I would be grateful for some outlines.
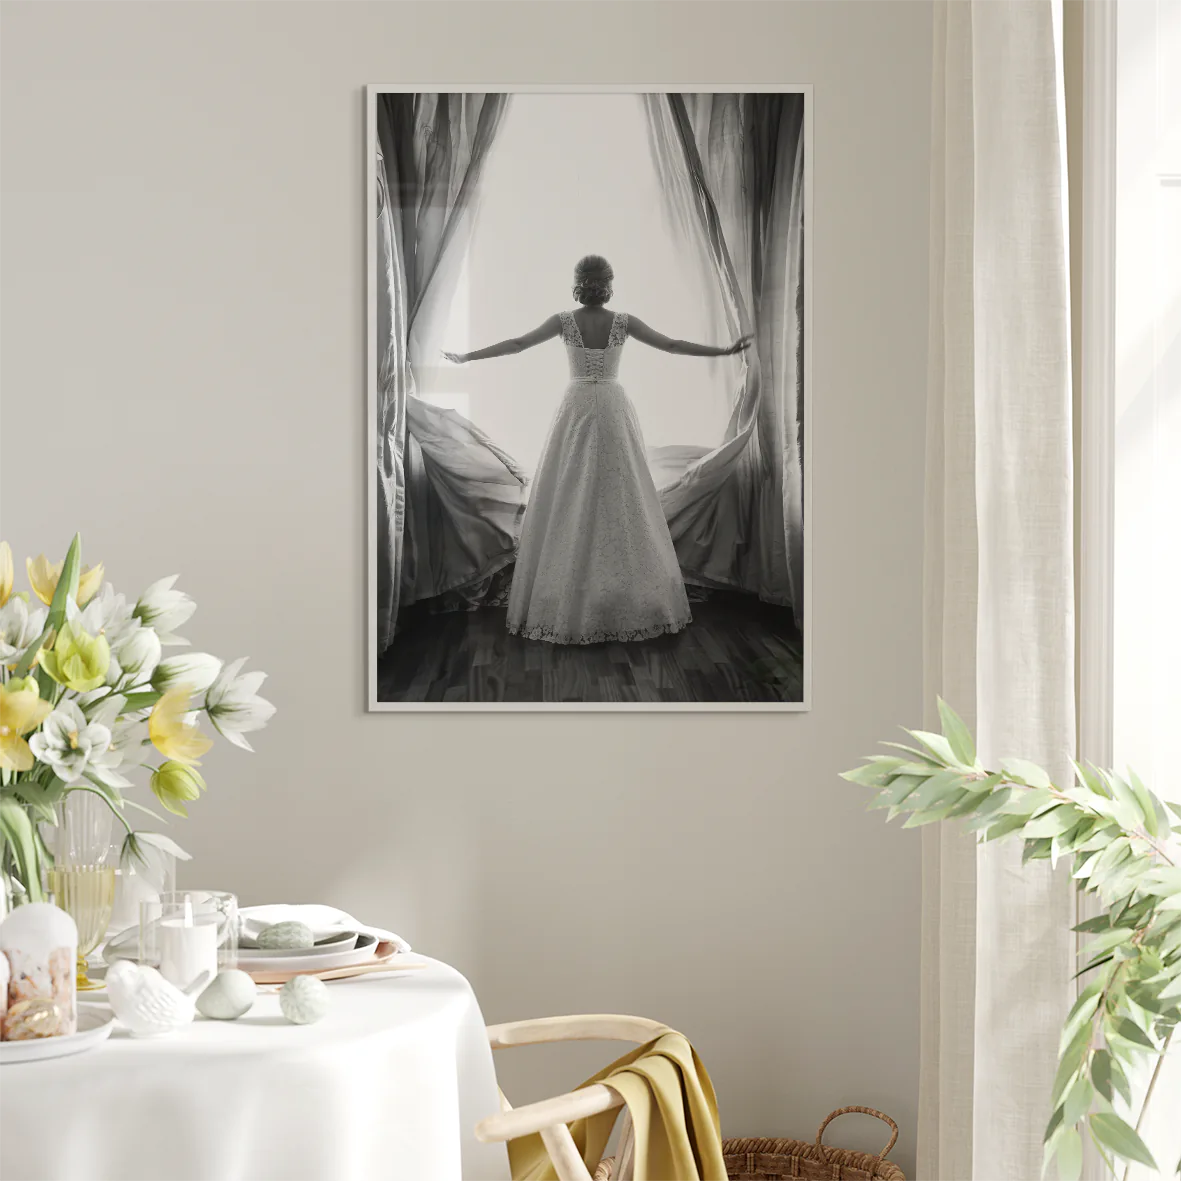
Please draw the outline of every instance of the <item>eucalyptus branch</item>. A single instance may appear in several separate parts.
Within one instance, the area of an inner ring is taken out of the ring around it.
[[[843,777],[878,791],[871,807],[889,809],[888,818],[907,813],[906,828],[960,817],[981,843],[1015,835],[1024,840],[1023,861],[1069,859],[1078,888],[1099,898],[1106,911],[1073,928],[1094,937],[1078,952],[1083,963],[1078,976],[1099,972],[1082,990],[1064,1021],[1045,1143],[1045,1168],[1056,1161],[1060,1178],[1077,1178],[1081,1170],[1081,1125],[1085,1124],[1101,1155],[1157,1167],[1139,1133],[1163,1054],[1181,1017],[1181,870],[1169,845],[1181,829],[1170,821],[1169,809],[1181,820],[1181,806],[1165,806],[1131,771],[1126,780],[1112,772],[1075,764],[1077,782],[1067,789],[1056,785],[1042,768],[1023,760],[1005,760],[999,770],[987,770],[978,759],[970,733],[952,709],[939,702],[942,732],[909,731],[917,746],[892,745],[898,753],[875,756]],[[1117,1097],[1132,1108],[1129,1069],[1153,1053],[1159,1058],[1134,1129],[1114,1108]]]
[[[1135,1128],[1136,1134],[1140,1133],[1151,1099],[1161,1072],[1175,1031],[1175,1027],[1169,1031],[1159,1052],[1154,1069],[1147,1087]],[[1131,1169],[1130,1163],[1125,1166],[1124,1181],[1129,1181]]]

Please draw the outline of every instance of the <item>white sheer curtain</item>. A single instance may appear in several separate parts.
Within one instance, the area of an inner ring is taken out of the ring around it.
[[[653,448],[652,463],[678,558],[687,581],[745,589],[770,602],[791,606],[798,621],[803,619],[802,333],[803,328],[804,96],[782,93],[645,95],[653,156],[674,223],[700,262],[704,289],[715,293],[731,333],[752,333],[755,339],[732,399],[732,411],[721,443],[712,449],[682,446]]]
[[[974,724],[985,762],[1016,755],[1032,759],[1066,781],[1074,742],[1071,405],[1060,11],[1052,0],[953,0],[936,5],[933,109],[930,368],[926,556],[926,690],[929,703],[940,693]],[[1020,844],[977,847],[949,825],[925,831],[919,1178],[1028,1181],[1039,1176],[1060,1025],[1071,1002],[1073,894],[1068,876],[1039,862],[1022,868]]]

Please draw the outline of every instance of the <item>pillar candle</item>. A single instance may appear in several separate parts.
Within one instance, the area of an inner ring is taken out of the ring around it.
[[[160,922],[158,934],[160,953],[160,971],[163,977],[184,991],[203,973],[207,974],[207,983],[216,976],[218,968],[218,935],[216,923],[187,923],[181,919],[168,919]]]

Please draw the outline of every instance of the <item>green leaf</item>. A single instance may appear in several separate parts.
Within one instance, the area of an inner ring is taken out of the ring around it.
[[[1032,839],[1025,839],[1022,855],[1022,864],[1024,865],[1033,860],[1045,859],[1051,856],[1052,840],[1048,837]]]
[[[1024,828],[1024,835],[1029,839],[1055,836],[1075,826],[1079,815],[1072,805],[1061,805],[1030,820]]]
[[[1139,1163],[1156,1170],[1156,1163],[1151,1153],[1134,1129],[1118,1116],[1113,1113],[1094,1113],[1090,1118],[1090,1126],[1099,1142],[1122,1158]]]
[[[1090,1030],[1085,1025],[1075,1036],[1072,1042],[1061,1055],[1051,1094],[1051,1104],[1055,1107],[1061,1103],[1081,1068],[1090,1040]]]
[[[930,752],[940,764],[949,765],[955,765],[959,762],[948,739],[942,735],[920,730],[909,731],[911,736]]]
[[[66,619],[67,601],[71,599],[76,601],[78,588],[80,565],[80,534],[75,534],[67,552],[63,565],[63,569],[56,586],[49,609],[47,623],[48,627],[55,631],[60,630]]]
[[[1004,809],[1005,813],[1029,817],[1034,815],[1053,803],[1054,799],[1049,790],[1038,788],[1015,789]]]
[[[943,733],[956,760],[963,765],[970,767],[975,765],[976,757],[975,747],[971,733],[955,711],[941,698],[937,700]]]
[[[995,815],[1002,813],[1012,794],[1014,789],[1007,787],[992,790],[990,795],[982,801],[976,811],[976,815],[965,826],[972,831],[988,827]]]
[[[1101,771],[1103,776],[1110,789],[1115,806],[1114,815],[1121,826],[1127,829],[1133,829],[1146,822],[1138,800],[1129,785],[1113,772]]]
[[[1150,1050],[1155,1050],[1156,1048],[1153,1042],[1143,1030],[1130,1018],[1124,1017],[1114,1023],[1113,1032],[1127,1041]]]
[[[984,837],[985,842],[998,839],[1023,827],[1025,823],[1025,817],[1020,815],[1005,815],[994,825],[986,830]]]
[[[1074,932],[1087,934],[1107,930],[1111,928],[1110,916],[1106,913],[1079,923],[1072,928]]]
[[[1002,759],[1001,764],[1002,768],[1008,777],[1013,778],[1031,787],[1040,788],[1048,788],[1052,786],[1052,782],[1046,771],[1032,762],[1022,759]]]
[[[1064,1024],[1060,1041],[1060,1053],[1069,1045],[1082,1025],[1089,1022],[1098,1006],[1099,997],[1106,980],[1103,977],[1089,984],[1082,992],[1072,1007]]]
[[[1123,1067],[1119,1060],[1113,1056],[1111,1060],[1110,1071],[1110,1079],[1115,1089],[1122,1097],[1126,1103],[1131,1104],[1132,1100],[1131,1086]]]
[[[1080,1134],[1075,1128],[1071,1127],[1063,1135],[1058,1145],[1056,1156],[1060,1181],[1076,1181],[1081,1176],[1082,1166],[1082,1142]]]
[[[1092,793],[1106,798],[1110,798],[1101,778],[1095,771],[1093,767],[1086,767],[1071,759],[1073,767],[1080,782]]]
[[[1155,837],[1160,835],[1159,813],[1159,802],[1141,781],[1135,771],[1129,768],[1128,775],[1131,789],[1144,816],[1145,826],[1149,834]]]
[[[1048,1144],[1063,1125],[1063,1118],[1064,1112],[1062,1106],[1058,1105],[1054,1110],[1048,1123],[1043,1136],[1043,1142]]]
[[[1087,1077],[1083,1076],[1078,1078],[1068,1091],[1063,1103],[1064,1115],[1064,1123],[1071,1128],[1089,1111],[1094,1095],[1094,1090]]]
[[[135,712],[149,708],[157,703],[162,695],[160,692],[150,691],[145,691],[126,694],[126,704],[123,710],[128,713]]]
[[[921,826],[946,819],[954,808],[961,802],[962,796],[957,796],[956,798],[933,809],[918,811],[914,812],[904,823],[903,828],[911,828]]]
[[[12,797],[0,798],[0,834],[12,849],[13,862],[28,895],[29,901],[36,902],[44,899],[41,877],[42,861],[36,831],[24,806]]]
[[[841,773],[841,778],[861,786],[872,787],[885,787],[889,777],[889,772],[872,763],[867,763],[852,770]],[[144,708],[142,705],[133,708]]]
[[[1135,933],[1133,929],[1125,927],[1121,927],[1106,931],[1082,949],[1079,954],[1083,957],[1098,955],[1130,940]]]
[[[1113,1060],[1108,1050],[1100,1049],[1095,1052],[1091,1063],[1090,1076],[1096,1091],[1111,1103],[1114,1097],[1112,1071]]]

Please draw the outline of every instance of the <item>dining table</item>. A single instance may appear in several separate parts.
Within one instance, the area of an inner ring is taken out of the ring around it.
[[[332,981],[328,1014],[313,1025],[292,1024],[281,1013],[277,988],[260,987],[251,1011],[234,1021],[198,1018],[177,1031],[155,1037],[134,1037],[116,1023],[109,1038],[83,1053],[37,1061],[9,1062],[0,1067],[0,1177],[20,1181],[508,1181],[510,1173],[504,1144],[481,1144],[474,1136],[475,1124],[501,1107],[484,1021],[472,988],[460,973],[443,962],[408,952],[394,959],[421,967]]]

